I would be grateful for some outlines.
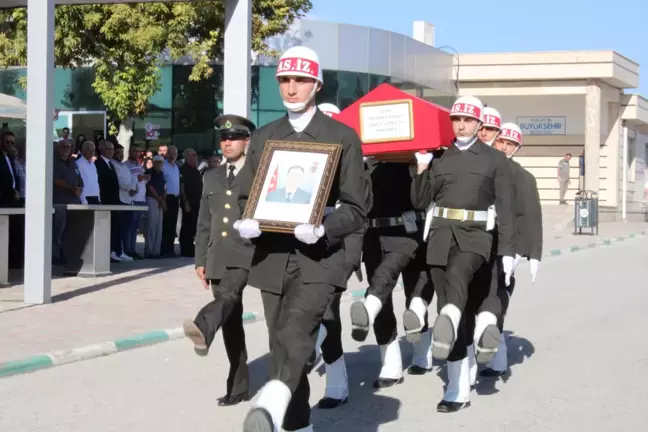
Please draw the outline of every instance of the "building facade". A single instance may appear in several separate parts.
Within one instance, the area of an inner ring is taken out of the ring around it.
[[[567,198],[572,200],[579,188],[579,155],[584,154],[584,188],[599,193],[600,205],[615,213],[623,212],[634,213],[640,211],[645,191],[645,166],[648,137],[648,101],[639,95],[626,94],[627,90],[639,87],[639,64],[613,51],[580,51],[576,52],[551,52],[460,55],[455,65],[459,64],[460,94],[474,95],[501,112],[504,120],[518,123],[523,131],[523,146],[516,157],[519,162],[535,175],[543,203],[557,203],[559,196],[557,169],[559,161],[569,152],[573,157],[570,164],[571,180]]]
[[[280,52],[292,46],[301,45],[309,46],[318,52],[323,69],[324,86],[317,96],[317,103],[330,102],[343,109],[380,84],[387,82],[413,94],[423,97],[445,106],[451,104],[456,92],[452,79],[453,70],[452,56],[436,48],[406,36],[372,28],[317,21],[302,20],[287,34],[269,40],[270,46]],[[147,116],[133,120],[134,142],[146,147],[147,127],[155,129],[155,140],[148,142],[149,148],[155,149],[161,144],[174,145],[181,149],[191,147],[208,154],[217,148],[218,138],[212,122],[223,111],[223,66],[215,63],[213,75],[208,79],[198,82],[188,81],[192,66],[181,59],[177,64],[168,65],[160,69],[161,89],[150,99]],[[102,114],[106,109],[92,88],[93,72],[91,68],[66,69],[57,68],[55,72],[55,108],[62,110],[55,122],[55,129],[59,135],[62,128],[71,126],[73,137],[83,132],[88,138],[106,126]],[[286,113],[281,99],[275,77],[277,59],[259,56],[253,60],[251,90],[251,120],[260,127],[282,116]],[[0,69],[0,92],[26,99],[26,90],[19,85],[21,77],[26,77],[26,68]],[[24,135],[24,123],[17,121],[9,124],[20,135]],[[90,113],[97,121],[83,114]]]

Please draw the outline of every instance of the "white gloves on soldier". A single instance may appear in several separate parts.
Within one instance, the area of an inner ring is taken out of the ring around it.
[[[237,221],[232,226],[239,231],[241,237],[246,239],[250,239],[259,237],[262,233],[259,227],[258,221],[251,219],[245,219]]]
[[[513,273],[514,267],[514,258],[509,256],[503,256],[502,259],[503,270],[505,274],[505,282],[506,286],[510,286],[511,278]]]
[[[530,267],[531,279],[532,283],[536,283],[535,282],[539,268],[539,260],[535,259],[530,259],[529,261]]]
[[[294,232],[295,237],[300,241],[306,244],[315,244],[318,240],[324,236],[325,230],[323,225],[316,227],[310,224],[301,224],[295,227]]]
[[[416,152],[415,155],[417,162],[417,164],[421,165],[424,164],[428,164],[432,161],[433,157],[433,153],[424,153]]]
[[[516,254],[514,261],[513,268],[513,272],[515,272],[522,258],[522,256],[518,254]]]

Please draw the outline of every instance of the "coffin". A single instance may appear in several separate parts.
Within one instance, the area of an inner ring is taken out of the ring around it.
[[[448,109],[414,96],[387,84],[382,84],[333,117],[337,120],[353,128],[358,134],[362,142],[363,155],[373,156],[381,160],[389,160],[408,161],[413,160],[413,153],[423,150],[432,150],[449,144],[454,138]]]

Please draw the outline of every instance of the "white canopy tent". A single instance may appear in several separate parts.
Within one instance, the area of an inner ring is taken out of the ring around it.
[[[50,303],[51,299],[51,286],[52,168],[53,146],[45,146],[44,152],[42,143],[50,142],[53,131],[52,117],[53,107],[54,45],[54,5],[74,5],[83,4],[165,2],[177,0],[0,0],[0,8],[28,7],[27,99],[27,152],[26,213],[24,302],[36,304]],[[227,113],[249,116],[250,104],[250,74],[252,0],[226,0],[224,63],[224,109]],[[198,0],[181,0],[187,2]]]
[[[25,101],[21,99],[14,96],[8,95],[0,92],[0,118],[7,118],[12,119],[25,120],[27,113]]]

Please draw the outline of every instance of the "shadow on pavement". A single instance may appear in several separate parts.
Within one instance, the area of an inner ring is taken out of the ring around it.
[[[500,380],[505,384],[512,378],[514,367],[523,363],[527,359],[535,354],[535,347],[530,341],[522,337],[516,335],[510,331],[505,331],[504,334],[507,341],[508,353],[508,363],[509,369],[504,375],[494,378],[484,378],[478,377],[478,381],[475,390],[480,395],[491,395],[499,392],[496,385]]]

